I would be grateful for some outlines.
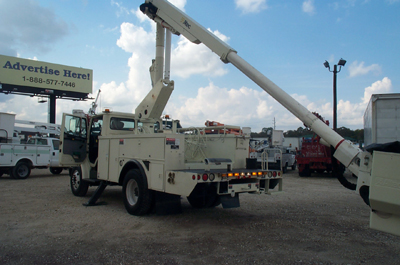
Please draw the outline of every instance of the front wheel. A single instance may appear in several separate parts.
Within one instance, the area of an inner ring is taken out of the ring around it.
[[[152,195],[152,191],[148,189],[147,182],[144,176],[137,170],[131,169],[126,173],[123,184],[123,194],[124,204],[126,209],[129,214],[136,215],[138,216],[147,214],[151,208],[153,196]]]
[[[87,192],[89,187],[89,183],[85,182],[82,178],[81,170],[79,167],[75,167],[70,170],[70,185],[72,193],[76,196],[81,197],[85,196]]]
[[[31,172],[31,170],[28,163],[24,162],[18,162],[14,168],[12,170],[12,176],[17,179],[24,179],[28,178]]]

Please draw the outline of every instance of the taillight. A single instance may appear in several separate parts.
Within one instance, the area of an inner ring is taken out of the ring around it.
[[[277,172],[275,171],[272,173],[274,178],[275,177],[277,176]]]
[[[201,178],[201,176],[199,175],[197,175],[197,180],[200,180]]]
[[[210,181],[214,181],[215,177],[216,176],[212,173],[210,173],[209,178]]]
[[[208,180],[208,176],[205,172],[202,176],[203,181],[207,181]]]
[[[192,179],[195,180],[196,179],[196,175],[192,175]]]

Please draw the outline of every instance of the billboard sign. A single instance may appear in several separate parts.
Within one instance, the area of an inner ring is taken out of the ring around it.
[[[41,89],[66,91],[84,93],[92,93],[93,75],[93,70],[62,65],[13,57],[0,55],[0,84],[4,84],[21,86],[32,87]]]

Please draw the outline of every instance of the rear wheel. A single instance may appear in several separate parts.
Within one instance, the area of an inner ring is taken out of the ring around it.
[[[284,163],[286,164],[282,167],[282,172],[285,173],[287,173],[288,163]]]
[[[124,179],[123,186],[123,194],[124,204],[126,209],[129,214],[136,215],[138,216],[147,214],[150,210],[152,205],[153,194],[151,190],[148,189],[147,182],[142,174],[138,170],[132,169],[127,172]]]
[[[31,170],[28,163],[26,162],[20,161],[22,162],[18,162],[16,165],[12,170],[12,176],[17,179],[24,179],[28,178],[31,172]]]
[[[303,177],[307,177],[306,176],[308,177],[311,176],[311,172],[309,166],[310,165],[305,165],[303,170],[301,172],[299,167],[299,176]]]
[[[70,170],[70,185],[72,193],[76,196],[81,197],[85,196],[87,193],[89,187],[89,183],[85,182],[82,178],[81,170],[79,167],[75,167]]]

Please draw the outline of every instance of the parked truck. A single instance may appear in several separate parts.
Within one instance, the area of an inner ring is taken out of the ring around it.
[[[0,177],[4,174],[8,174],[12,177],[18,179],[26,179],[30,174],[32,168],[49,168],[50,172],[54,174],[60,174],[64,168],[59,166],[59,139],[51,137],[42,137],[43,134],[59,132],[59,129],[54,129],[54,125],[46,125],[43,123],[38,123],[27,121],[23,121],[15,120],[15,114],[4,113],[0,113]],[[19,127],[14,125],[19,124],[32,125],[37,127],[28,126],[26,127]],[[37,135],[28,138],[25,136],[29,135]]]
[[[321,142],[334,148],[334,156],[354,174],[358,177],[355,190],[363,197],[367,197],[371,210],[371,227],[381,230],[400,235],[400,176],[397,171],[400,160],[400,154],[380,148],[363,152],[344,139],[284,91],[240,57],[236,51],[190,17],[165,0],[147,0],[140,7],[141,11],[157,23],[156,55],[151,72],[153,88],[136,109],[134,114],[106,112],[96,120],[95,116],[88,125],[84,117],[76,117],[64,114],[63,121],[62,141],[60,152],[62,164],[76,166],[71,177],[71,183],[76,186],[72,188],[79,195],[84,194],[76,191],[91,183],[98,182],[99,186],[87,204],[93,204],[107,185],[121,185],[123,190],[124,204],[129,213],[139,215],[148,213],[154,202],[159,209],[169,209],[169,205],[179,205],[181,196],[187,196],[193,206],[204,207],[212,207],[221,202],[224,207],[239,206],[238,193],[268,193],[272,186],[279,184],[279,190],[282,185],[281,171],[265,171],[246,168],[246,159],[248,151],[248,134],[242,127],[243,135],[206,135],[203,128],[193,128],[165,130],[160,130],[160,117],[175,85],[169,78],[170,34],[182,35],[195,44],[203,43],[220,57],[223,62],[232,64],[245,74],[321,137]],[[164,61],[167,74],[163,76]]]
[[[270,135],[266,140],[261,140],[251,139],[250,144],[250,152],[249,157],[257,160],[257,165],[259,169],[263,167],[271,169],[277,169],[281,170],[285,174],[290,167],[294,171],[296,168],[296,158],[294,149],[290,147],[284,145],[285,138],[284,138],[282,130],[272,130]],[[264,159],[266,164],[263,166],[263,161]]]

